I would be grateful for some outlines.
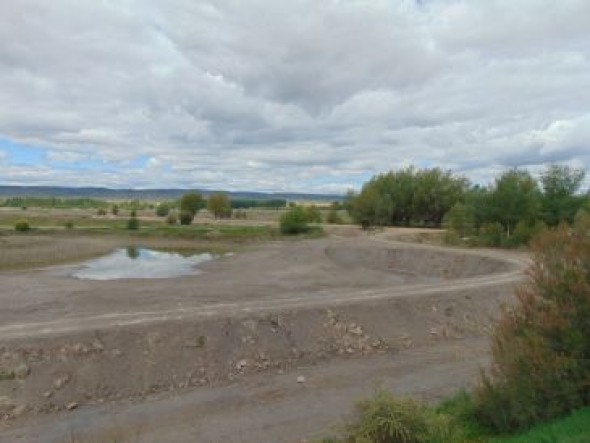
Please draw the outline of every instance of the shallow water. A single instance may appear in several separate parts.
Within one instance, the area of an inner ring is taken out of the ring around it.
[[[141,279],[148,278],[170,278],[199,273],[197,265],[213,260],[216,256],[208,252],[177,252],[161,251],[138,247],[130,247],[123,249],[119,249],[109,255],[83,263],[82,268],[73,273],[72,277],[91,280]]]

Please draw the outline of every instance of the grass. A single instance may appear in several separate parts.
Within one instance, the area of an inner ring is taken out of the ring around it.
[[[539,443],[586,443],[590,442],[590,407],[586,407],[578,410],[566,417],[551,422],[538,425],[528,431],[514,436],[499,438],[490,438],[487,443],[528,443],[532,442]]]
[[[449,418],[454,425],[449,430],[454,431],[441,441],[452,443],[590,443],[590,407],[580,409],[565,417],[546,423],[539,424],[526,431],[511,435],[500,436],[492,435],[479,425],[473,415],[473,406],[470,394],[464,390],[444,401],[435,408],[424,407],[422,414]],[[384,424],[389,422],[391,405],[402,405],[403,401],[390,396],[386,398],[385,407],[380,406],[383,402],[383,397],[377,396],[363,401],[364,409],[371,408],[378,412],[372,417],[367,417],[361,414],[353,424],[348,424],[342,429],[363,429],[378,424],[377,428],[382,429]],[[314,441],[316,443],[371,443],[372,439],[366,440],[347,432],[348,436],[344,438],[326,438]],[[399,428],[402,423],[405,427],[416,420],[407,418],[395,422],[395,429]],[[424,441],[419,438],[409,441]]]

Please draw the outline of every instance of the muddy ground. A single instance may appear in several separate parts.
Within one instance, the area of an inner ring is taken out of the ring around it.
[[[350,413],[354,401],[380,381],[402,393],[420,394],[431,400],[470,383],[487,354],[486,338],[501,301],[510,301],[514,284],[521,279],[525,258],[514,254],[480,251],[460,251],[394,242],[385,234],[293,242],[272,242],[204,265],[200,275],[164,280],[81,281],[70,278],[71,267],[1,274],[0,353],[0,411],[5,419],[0,441],[108,441],[115,432],[117,441],[253,441],[291,442],[329,432],[329,424]],[[299,375],[307,377],[304,383],[296,383]]]

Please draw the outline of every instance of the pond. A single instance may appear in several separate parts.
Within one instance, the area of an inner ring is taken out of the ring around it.
[[[187,275],[193,275],[199,272],[196,267],[201,264],[212,260],[218,256],[209,252],[195,251],[165,251],[139,247],[121,248],[108,255],[84,263],[81,268],[72,274],[74,278],[93,280],[142,279],[172,278]]]

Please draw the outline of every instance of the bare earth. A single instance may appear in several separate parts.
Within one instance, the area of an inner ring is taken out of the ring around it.
[[[274,242],[206,264],[201,275],[165,280],[80,281],[69,277],[72,267],[0,273],[0,369],[7,373],[12,369],[18,376],[0,382],[0,412],[5,419],[0,441],[105,441],[186,442],[294,442],[324,434],[353,410],[354,401],[371,393],[378,382],[398,392],[434,400],[472,383],[479,366],[487,361],[487,335],[501,302],[510,300],[514,284],[521,280],[527,257],[512,253],[455,250],[396,242],[390,230],[376,235],[349,235],[345,232],[321,240]],[[305,376],[305,383],[296,383],[299,375]]]

